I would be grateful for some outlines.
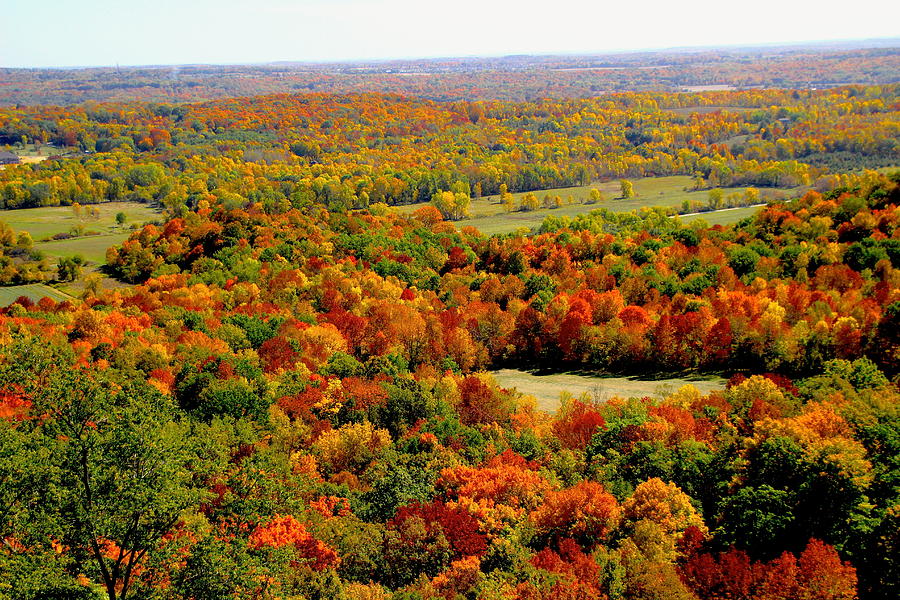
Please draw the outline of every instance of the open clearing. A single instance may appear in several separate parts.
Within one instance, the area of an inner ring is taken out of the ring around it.
[[[601,399],[607,399],[613,396],[627,397],[663,397],[676,391],[684,385],[693,385],[702,393],[706,394],[713,390],[724,389],[726,380],[720,377],[711,375],[702,375],[656,379],[644,379],[637,377],[591,376],[571,373],[539,375],[530,372],[513,369],[503,369],[490,372],[501,387],[514,388],[521,393],[534,396],[537,400],[537,407],[544,411],[555,412],[560,404],[560,394],[567,391],[576,397],[585,392]]]
[[[160,218],[160,213],[154,208],[144,204],[129,202],[111,202],[82,206],[83,212],[92,207],[97,207],[100,215],[96,218],[76,217],[72,206],[46,207],[0,211],[0,221],[4,221],[17,232],[26,230],[36,242],[47,239],[56,234],[70,232],[73,228],[81,226],[87,231],[97,231],[101,233],[122,233],[133,224],[140,224]],[[115,217],[120,211],[126,214],[126,222],[124,227],[116,225]]]
[[[46,296],[58,301],[71,300],[71,297],[53,288],[43,284],[29,284],[17,286],[0,287],[0,307],[7,307],[20,297],[24,296],[29,298],[35,302]]]
[[[130,234],[129,232],[115,233],[82,237],[48,242],[36,243],[34,247],[48,256],[57,257],[65,257],[79,255],[89,261],[100,264],[106,264],[106,251],[110,246],[118,245],[127,240]]]
[[[486,235],[510,233],[520,228],[535,229],[549,215],[572,217],[602,208],[617,212],[628,212],[646,207],[673,207],[680,208],[685,200],[706,204],[709,190],[687,191],[693,184],[691,176],[669,176],[630,179],[634,186],[635,196],[629,199],[620,198],[620,181],[597,182],[587,186],[552,189],[533,192],[541,202],[546,194],[563,198],[563,205],[558,208],[543,208],[528,212],[516,211],[507,213],[497,195],[472,199],[470,211],[473,217],[455,223],[458,227],[473,226]],[[693,218],[705,218],[709,224],[724,224],[736,222],[757,209],[750,209],[749,213],[730,211],[714,219],[712,211]],[[760,190],[763,201],[775,194],[790,195],[796,192],[794,188],[764,188]],[[600,203],[584,204],[592,188],[600,189],[606,199]],[[396,207],[402,213],[408,214],[425,205],[415,204]],[[747,187],[722,188],[726,196],[735,193],[743,193]],[[526,192],[512,193],[516,207]]]

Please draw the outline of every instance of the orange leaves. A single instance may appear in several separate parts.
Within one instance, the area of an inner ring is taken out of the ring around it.
[[[430,584],[439,595],[449,599],[457,598],[472,588],[481,577],[481,561],[478,556],[472,555],[451,562],[450,568],[439,574],[431,580]]]
[[[465,497],[478,501],[489,500],[496,504],[502,504],[517,508],[534,509],[541,501],[542,496],[551,490],[551,485],[545,478],[535,471],[522,467],[510,465],[501,465],[493,467],[476,468],[461,466],[444,469],[436,485],[452,497],[460,498]]]
[[[32,404],[25,396],[21,387],[16,385],[0,390],[0,419],[4,419],[9,421],[13,421],[26,419]]]
[[[347,517],[350,513],[350,506],[348,498],[333,496],[322,496],[317,500],[310,502],[310,507],[324,517],[328,518],[337,517]]]
[[[262,550],[266,548],[272,548],[276,549],[291,546],[295,549],[299,564],[306,564],[315,570],[322,570],[336,567],[340,559],[334,550],[319,540],[315,539],[306,529],[304,525],[300,523],[291,515],[277,515],[269,521],[256,527],[248,538],[249,548],[256,550]]]
[[[565,448],[582,450],[587,447],[594,433],[605,425],[604,419],[599,411],[599,406],[595,403],[572,399],[563,403],[552,426],[553,432]]]
[[[854,600],[856,596],[856,590],[857,578],[855,569],[847,562],[842,561],[833,547],[813,538],[799,557],[797,579],[800,588],[805,590],[806,597],[819,598],[826,600]]]
[[[426,205],[415,210],[412,214],[413,218],[417,219],[425,226],[429,228],[438,223],[444,220],[440,210],[431,205]]]
[[[656,406],[650,407],[649,412],[650,419],[642,426],[647,438],[661,441],[667,445],[674,445],[689,440],[693,440],[710,443],[712,436],[712,426],[708,421],[696,418],[689,410],[667,403]]]
[[[531,513],[530,517],[540,535],[548,538],[561,537],[570,537],[589,547],[603,541],[618,525],[622,515],[622,511],[616,500],[601,484],[591,481],[582,481],[571,488],[548,493],[539,507]]]
[[[173,374],[168,369],[155,369],[150,374],[148,378],[148,383],[164,394],[171,394],[174,388],[175,378]]]
[[[346,398],[352,402],[354,410],[364,411],[370,408],[383,405],[389,395],[378,382],[356,377],[349,377],[342,380],[342,387]]]

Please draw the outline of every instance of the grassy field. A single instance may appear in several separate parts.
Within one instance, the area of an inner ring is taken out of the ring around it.
[[[631,179],[636,196],[629,199],[619,198],[620,188],[618,181],[597,183],[587,186],[553,189],[534,192],[541,201],[545,194],[562,196],[564,203],[562,207],[525,212],[515,211],[507,214],[497,195],[473,199],[470,211],[473,217],[456,223],[458,227],[473,226],[487,235],[513,232],[522,227],[530,229],[537,227],[547,215],[573,216],[603,207],[616,212],[627,212],[653,206],[680,207],[685,200],[706,203],[709,191],[685,191],[692,186],[692,178],[688,176],[670,176]],[[587,199],[592,188],[600,189],[606,199],[602,203],[590,204],[581,204]],[[722,221],[713,221],[713,215],[708,213],[704,216],[710,224],[734,222],[743,217],[723,216],[715,216]],[[422,206],[422,204],[397,207],[399,211],[408,214]],[[723,188],[724,194],[742,193],[748,188],[738,187],[734,188]],[[513,193],[516,207],[525,193]],[[765,189],[762,191],[763,198],[777,191]],[[779,190],[790,195],[791,189]]]
[[[110,246],[122,244],[131,234],[125,230],[121,232],[104,234],[96,236],[91,236],[48,242],[36,243],[34,247],[48,256],[55,257],[80,255],[87,260],[99,264],[106,264],[106,251]]]
[[[54,146],[50,144],[43,144],[37,145],[29,143],[24,148],[20,147],[14,147],[11,151],[21,157],[19,158],[32,157],[46,158],[50,156],[59,155],[74,150],[71,148],[62,148]]]
[[[69,300],[71,297],[53,288],[43,284],[29,284],[24,285],[5,287],[0,287],[0,307],[5,307],[10,305],[21,296],[25,296],[36,302],[46,296],[58,301]]]
[[[550,412],[556,411],[560,404],[560,394],[567,391],[576,397],[585,392],[601,399],[607,399],[613,396],[626,397],[663,397],[676,391],[684,385],[693,385],[702,393],[724,388],[726,380],[720,377],[703,375],[657,379],[643,379],[636,377],[591,376],[566,373],[562,374],[536,375],[530,372],[511,369],[504,369],[491,372],[499,385],[506,388],[515,388],[519,392],[536,397],[538,408]]]
[[[86,230],[98,231],[105,234],[124,232],[132,224],[140,224],[160,218],[160,213],[152,207],[142,204],[126,202],[114,202],[94,205],[99,209],[99,218],[76,217],[72,207],[48,207],[0,211],[0,221],[4,221],[17,232],[28,231],[36,242],[46,240],[55,234],[68,232],[73,228],[80,225]],[[120,212],[125,212],[127,220],[123,228],[115,223],[115,215]]]

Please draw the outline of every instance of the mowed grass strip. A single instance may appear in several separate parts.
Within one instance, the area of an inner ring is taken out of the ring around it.
[[[18,286],[0,287],[0,307],[5,307],[10,305],[22,296],[27,297],[35,302],[39,301],[42,297],[49,297],[57,301],[71,300],[72,297],[49,286],[42,284],[27,284]]]
[[[515,388],[518,392],[536,397],[538,409],[554,413],[560,407],[560,395],[565,391],[576,397],[586,392],[598,400],[606,400],[614,396],[623,398],[638,397],[664,397],[673,393],[685,385],[692,385],[704,394],[725,388],[726,380],[715,375],[705,375],[670,377],[659,379],[642,378],[638,377],[597,376],[569,373],[539,375],[531,372],[514,369],[501,369],[490,373],[502,388]]]
[[[701,219],[711,226],[716,225],[732,225],[749,216],[753,216],[761,207],[747,207],[728,209],[690,215],[680,216],[681,222],[685,224]]]

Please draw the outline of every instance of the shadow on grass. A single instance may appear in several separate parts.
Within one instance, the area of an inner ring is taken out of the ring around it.
[[[722,378],[727,379],[730,374],[724,371],[703,371],[687,370],[677,371],[655,370],[637,371],[633,370],[616,372],[585,369],[562,369],[545,366],[521,365],[502,365],[490,370],[510,369],[518,370],[525,374],[540,377],[558,375],[568,375],[588,378],[605,379],[622,378],[632,381],[661,381],[675,379],[682,379],[688,381],[710,381]]]

